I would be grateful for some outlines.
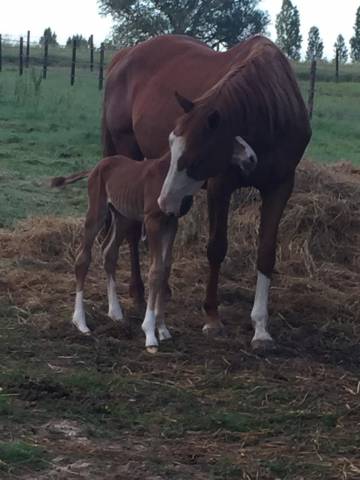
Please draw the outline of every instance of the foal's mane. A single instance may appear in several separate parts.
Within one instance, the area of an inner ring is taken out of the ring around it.
[[[304,104],[292,69],[288,61],[279,49],[269,40],[264,37],[255,36],[227,53],[233,58],[227,71],[218,82],[195,101],[195,108],[180,121],[180,130],[185,129],[188,122],[196,129],[196,124],[215,110],[217,110],[226,123],[226,127],[243,136],[249,141],[261,131],[261,135],[271,142],[276,132],[285,131],[289,123],[296,121],[299,117],[303,118]]]

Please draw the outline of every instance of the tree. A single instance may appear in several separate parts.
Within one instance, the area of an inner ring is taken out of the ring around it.
[[[277,43],[288,57],[294,60],[299,60],[302,40],[302,37],[300,33],[300,19],[299,12],[296,6],[293,6],[291,0],[283,0],[283,1],[280,13],[276,16],[276,21]]]
[[[314,26],[312,27],[311,27],[309,31],[308,42],[308,46],[306,54],[306,60],[310,61],[314,59],[321,59],[323,56],[324,49],[324,45],[320,37],[320,33],[318,27]]]
[[[345,43],[344,37],[340,34],[339,34],[336,41],[334,45],[335,53],[335,57],[338,50],[339,54],[339,62],[342,63],[346,63],[348,60],[348,50]]]
[[[40,38],[39,43],[40,45],[44,45],[45,43],[45,39],[47,39],[48,45],[50,45],[57,46],[58,44],[57,40],[57,36],[55,32],[52,32],[51,28],[49,27],[45,29],[44,32],[43,36]]]
[[[72,46],[74,38],[76,41],[77,48],[78,47],[88,47],[89,45],[89,41],[84,37],[81,34],[77,34],[70,37],[69,36],[66,42],[66,46],[68,47]]]
[[[355,36],[350,39],[351,51],[351,57],[354,62],[356,61],[360,61],[360,6],[357,10],[356,14],[356,18],[354,28],[354,35]]]
[[[103,15],[112,15],[115,25],[113,31],[113,41],[121,45],[132,45],[153,36],[161,34],[186,34],[201,39],[213,47],[221,45],[228,47],[253,34],[264,32],[269,22],[268,14],[257,8],[260,0],[98,0],[100,11]]]

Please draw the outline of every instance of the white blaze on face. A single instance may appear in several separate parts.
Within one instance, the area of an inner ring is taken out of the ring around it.
[[[172,214],[179,215],[182,201],[186,196],[191,196],[198,192],[205,181],[196,181],[187,175],[186,169],[179,171],[178,166],[178,162],[185,149],[185,142],[182,136],[177,136],[172,132],[169,137],[169,141],[171,150],[171,160],[169,170],[165,179],[158,201],[159,206],[162,211],[167,214]]]
[[[235,137],[234,150],[232,160],[232,164],[237,165],[241,169],[247,174],[250,174],[255,168],[257,164],[257,156],[254,151],[248,143],[241,137]]]

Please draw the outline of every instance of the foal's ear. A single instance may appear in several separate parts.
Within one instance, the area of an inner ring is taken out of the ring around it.
[[[208,117],[208,124],[209,128],[213,130],[217,128],[220,122],[221,116],[220,118],[220,113],[216,110],[215,109]]]
[[[176,91],[174,93],[177,101],[185,113],[189,113],[194,107],[194,103],[190,100],[186,98],[181,95]]]

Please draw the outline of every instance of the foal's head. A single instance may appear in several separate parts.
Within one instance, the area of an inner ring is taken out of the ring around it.
[[[257,156],[250,146],[243,138],[234,135],[233,131],[217,109],[209,108],[209,106],[200,102],[194,103],[176,93],[176,98],[185,113],[178,120],[174,129],[170,134],[169,139],[171,154],[171,161],[169,170],[164,182],[158,202],[160,207],[165,213],[178,215],[181,209],[182,202],[197,192],[208,178],[213,177],[226,172],[231,165],[236,165],[245,176],[252,172],[257,164]]]

